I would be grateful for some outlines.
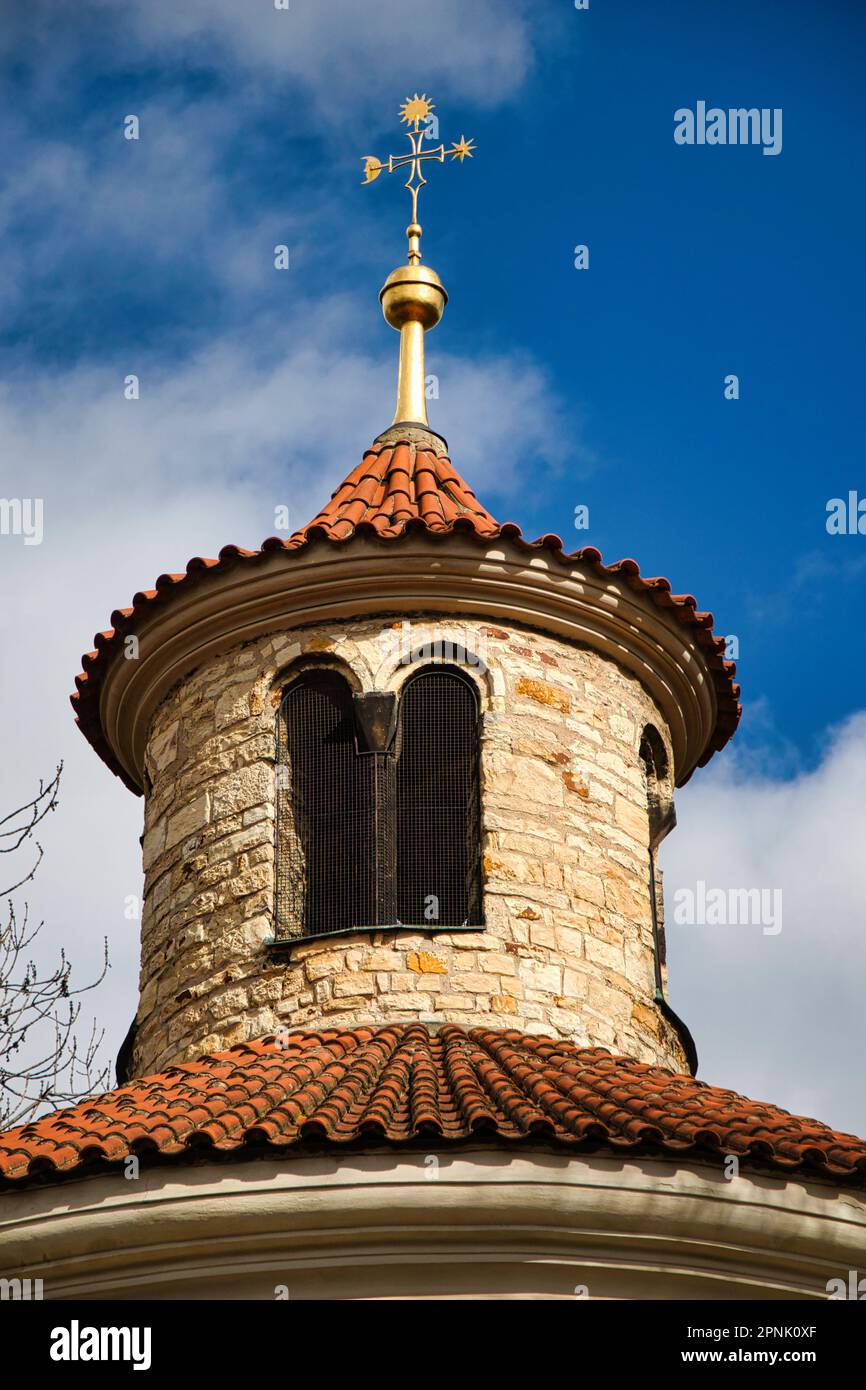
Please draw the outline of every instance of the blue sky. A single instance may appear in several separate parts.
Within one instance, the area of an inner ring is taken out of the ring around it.
[[[112,942],[111,1044],[116,1046],[134,1009],[135,932],[116,905],[138,889],[139,806],[103,769],[74,730],[65,700],[93,631],[159,573],[230,541],[253,546],[273,531],[274,507],[287,502],[297,525],[308,519],[392,416],[396,344],[375,299],[385,274],[402,259],[408,198],[394,177],[362,188],[360,156],[401,148],[397,105],[416,89],[436,99],[443,139],[475,138],[476,159],[434,170],[422,197],[425,252],[450,291],[446,318],[428,342],[428,368],[441,379],[430,422],[448,436],[454,461],[497,517],[638,561],[714,612],[718,630],[738,636],[745,716],[733,748],[680,796],[680,827],[664,848],[668,889],[702,876],[725,882],[780,881],[791,905],[781,938],[730,942],[670,927],[671,999],[696,1032],[705,1076],[866,1132],[866,1090],[838,1063],[861,1029],[863,868],[854,862],[866,777],[862,646],[853,620],[866,585],[866,536],[828,536],[826,502],[866,486],[862,375],[863,121],[858,108],[866,46],[866,14],[857,3],[601,3],[577,12],[569,0],[334,3],[201,0],[130,7],[93,0],[71,7],[1,0],[0,494],[45,497],[45,543],[26,549],[3,540],[4,763],[11,797],[64,757],[65,799],[49,833],[40,902],[50,928],[81,938],[82,968],[106,931]],[[674,144],[674,111],[697,104],[783,109],[783,151]],[[123,377],[140,375],[141,400],[123,401]],[[274,244],[290,246],[291,270],[273,270]],[[122,139],[126,114],[141,117],[140,141]],[[590,530],[572,529],[576,504],[589,504]],[[573,268],[575,243],[590,246],[590,269]],[[739,375],[740,400],[724,400],[727,374]]]

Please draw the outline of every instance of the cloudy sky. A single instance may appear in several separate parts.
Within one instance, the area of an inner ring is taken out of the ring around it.
[[[92,633],[154,577],[231,542],[252,547],[273,532],[277,505],[303,524],[391,418],[396,340],[377,309],[378,286],[403,255],[406,196],[393,180],[360,187],[361,155],[400,149],[397,105],[416,89],[435,97],[445,142],[473,136],[477,158],[433,171],[423,210],[426,252],[452,296],[445,320],[427,346],[441,395],[430,411],[458,466],[497,516],[638,562],[697,598],[738,643],[745,718],[733,745],[678,795],[679,826],[662,849],[669,920],[678,890],[696,886],[781,890],[783,928],[668,924],[671,1002],[694,1031],[703,1077],[866,1134],[863,1028],[866,789],[866,664],[856,619],[866,583],[866,536],[827,534],[827,501],[865,488],[864,441],[861,123],[856,113],[866,40],[865,12],[852,2],[600,3],[578,12],[568,0],[294,0],[282,11],[270,0],[152,0],[138,6],[100,0],[0,0],[0,497],[44,499],[43,543],[0,534],[3,807],[17,804],[63,759],[63,801],[42,835],[46,856],[31,897],[48,953],[64,942],[85,978],[108,935],[113,969],[97,1000],[112,1057],[136,1008],[137,924],[124,918],[125,901],[140,892],[141,805],[109,774],[75,730],[67,698]],[[674,143],[674,111],[697,105],[782,109],[782,151]],[[573,531],[576,505],[589,506],[590,531]],[[274,269],[274,245],[289,246],[290,269]],[[140,400],[124,399],[124,378],[139,377]],[[589,246],[589,269],[575,270],[575,245]],[[126,116],[139,117],[139,140],[124,139]],[[739,377],[739,400],[725,399],[725,377]]]

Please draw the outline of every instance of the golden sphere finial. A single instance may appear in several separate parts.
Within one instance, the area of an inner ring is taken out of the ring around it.
[[[447,294],[437,273],[430,266],[422,264],[409,264],[396,268],[388,277],[380,293],[380,300],[386,321],[398,331],[408,322],[419,322],[426,331],[438,324],[442,316],[447,299]]]
[[[447,300],[447,294],[435,270],[425,264],[411,263],[396,268],[388,277],[380,293],[380,300],[386,321],[401,334],[397,396],[394,423],[411,423],[427,426],[424,355],[424,334],[439,323]]]

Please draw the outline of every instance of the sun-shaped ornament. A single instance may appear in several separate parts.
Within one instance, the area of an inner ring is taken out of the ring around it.
[[[399,109],[401,118],[406,125],[413,124],[416,132],[420,123],[426,120],[434,108],[434,103],[428,100],[425,94],[421,96],[416,92],[412,98],[408,98]]]

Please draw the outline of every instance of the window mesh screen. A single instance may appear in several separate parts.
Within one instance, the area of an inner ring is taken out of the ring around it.
[[[437,669],[414,678],[406,685],[401,699],[396,770],[397,870],[396,907],[400,921],[408,924],[453,925],[480,923],[480,874],[478,709],[475,691],[458,673]]]
[[[277,753],[278,801],[277,901],[278,935],[285,937],[312,935],[377,922],[378,868],[371,846],[371,829],[379,818],[375,758],[356,755],[351,697],[347,683],[336,673],[323,670],[308,673],[288,689],[279,712]]]

